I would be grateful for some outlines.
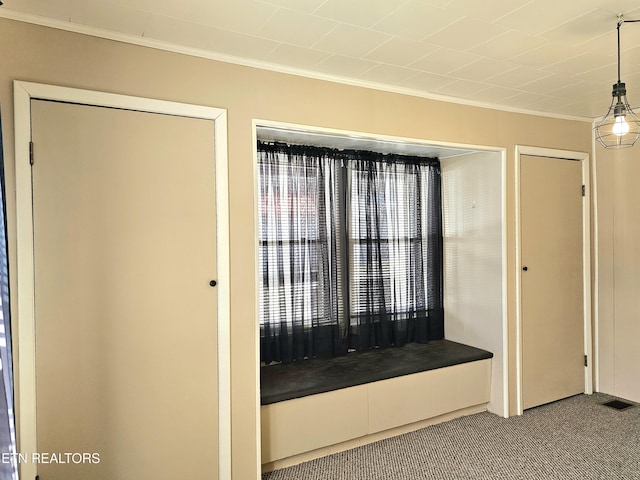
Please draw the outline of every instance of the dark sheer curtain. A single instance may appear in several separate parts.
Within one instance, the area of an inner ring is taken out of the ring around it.
[[[272,145],[259,143],[259,226],[261,359],[265,362],[287,362],[309,357],[330,356],[346,353],[343,274],[338,265],[342,252],[340,213],[342,206],[339,190],[341,169],[321,150],[300,146]]]
[[[259,188],[259,236],[261,360],[266,363],[287,362],[309,358],[344,354],[351,350],[360,351],[444,338],[442,298],[442,225],[439,163],[437,159],[315,147],[258,142]]]
[[[0,312],[2,316],[0,323],[0,365],[2,373],[0,384],[0,453],[6,454],[10,461],[0,463],[0,479],[5,480],[17,479],[17,464],[15,460],[16,446],[14,412],[13,368],[12,359],[11,336],[11,322],[9,304],[9,288],[6,215],[5,177],[2,136],[2,124],[0,120],[0,216]]]
[[[439,164],[436,160],[361,152],[358,159],[349,162],[351,182],[351,216],[350,229],[352,273],[350,277],[351,293],[351,325],[350,346],[358,351],[377,347],[400,346],[408,342],[424,342],[443,338],[442,277],[442,228]]]

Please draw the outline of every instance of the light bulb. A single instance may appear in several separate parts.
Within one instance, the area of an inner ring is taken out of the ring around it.
[[[613,133],[618,136],[623,136],[629,132],[629,124],[626,122],[624,114],[616,117],[612,130]]]

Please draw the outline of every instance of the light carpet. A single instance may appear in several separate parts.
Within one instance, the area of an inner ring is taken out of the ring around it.
[[[529,479],[533,480],[558,479],[640,479],[640,405],[621,411],[601,405],[614,398],[603,394],[581,395],[529,410],[522,415],[506,419],[486,412],[468,416],[273,472],[263,474],[263,480],[349,480],[430,479]]]

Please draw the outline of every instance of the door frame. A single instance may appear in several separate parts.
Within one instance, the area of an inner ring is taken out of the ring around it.
[[[18,338],[17,361],[17,430],[18,452],[29,455],[37,451],[36,410],[36,370],[34,266],[33,192],[30,159],[31,123],[31,100],[38,99],[186,117],[213,121],[217,221],[216,226],[218,293],[217,311],[218,355],[218,418],[219,480],[231,480],[231,420],[230,375],[230,287],[229,240],[228,164],[227,143],[227,114],[226,109],[50,85],[19,81],[14,81],[15,163],[17,243],[17,302],[12,307],[12,316],[17,319]],[[34,478],[37,474],[37,464],[29,462],[19,464],[21,478]]]
[[[581,162],[582,168],[582,183],[585,189],[582,205],[583,269],[583,335],[584,353],[588,362],[584,369],[584,393],[589,394],[593,393],[593,367],[591,319],[592,315],[591,262],[590,172],[590,160],[589,153],[519,145],[515,146],[515,219],[516,255],[515,268],[516,292],[516,415],[523,415],[522,380],[522,286],[521,278],[523,262],[522,258],[521,177],[521,155],[554,158]]]

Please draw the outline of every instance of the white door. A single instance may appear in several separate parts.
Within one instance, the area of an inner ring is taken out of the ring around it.
[[[533,407],[584,392],[584,379],[583,228],[582,163],[576,160],[522,155],[520,159],[521,253],[522,268],[521,279],[522,371],[522,400],[524,409]]]
[[[213,121],[93,106],[32,100],[34,257],[35,267],[36,393],[37,451],[62,453],[62,462],[40,462],[38,472],[43,480],[217,478],[218,450],[216,290],[208,283],[216,277],[216,235]]]

